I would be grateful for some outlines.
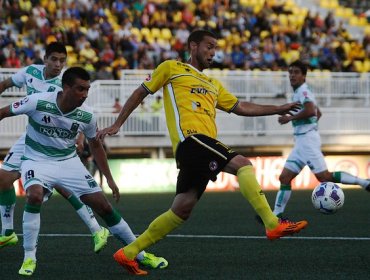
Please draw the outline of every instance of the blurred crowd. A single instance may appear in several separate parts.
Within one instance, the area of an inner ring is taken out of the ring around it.
[[[285,70],[288,64],[299,58],[307,62],[311,69],[327,69],[331,71],[367,71],[365,64],[370,62],[370,34],[365,35],[362,40],[353,39],[342,22],[335,19],[333,12],[329,12],[324,18],[296,5],[293,0],[256,0],[252,1],[212,0],[179,1],[167,0],[113,0],[109,1],[89,0],[21,0],[17,1],[0,0],[0,67],[13,67],[17,68],[34,63],[42,63],[43,52],[45,45],[53,41],[60,41],[66,43],[68,54],[68,65],[81,65],[93,74],[94,79],[119,79],[121,69],[152,69],[162,61],[168,59],[178,59],[184,61],[188,59],[186,40],[191,31],[196,28],[207,28],[219,36],[219,46],[216,53],[214,67],[220,69],[238,69]]]

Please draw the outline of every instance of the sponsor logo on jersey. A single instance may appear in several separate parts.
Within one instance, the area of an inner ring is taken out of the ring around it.
[[[52,127],[42,126],[41,126],[39,130],[39,132],[49,137],[58,138],[64,138],[71,139],[75,137],[77,133],[73,133],[65,129]]]
[[[13,108],[16,109],[20,106],[23,105],[28,102],[29,98],[27,97],[26,97],[21,100],[14,103],[13,104]]]
[[[48,92],[54,92],[56,89],[56,87],[52,86],[50,86],[47,91]]]
[[[215,161],[211,161],[209,164],[209,168],[211,171],[215,171],[218,167],[218,163]]]
[[[77,123],[72,123],[71,129],[70,130],[74,132],[77,132],[79,127],[79,124]]]
[[[149,75],[145,78],[145,81],[149,82],[149,80],[150,82],[152,78],[151,74],[147,74]]]
[[[50,103],[47,103],[46,105],[46,109],[50,110],[55,109],[54,105]]]
[[[205,95],[209,92],[208,91],[206,88],[200,87],[196,87],[198,88],[191,88],[191,89],[190,93],[193,94],[201,94]]]

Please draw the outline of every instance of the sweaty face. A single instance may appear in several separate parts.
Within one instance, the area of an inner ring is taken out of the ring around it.
[[[202,70],[210,67],[213,61],[213,58],[215,54],[217,44],[217,40],[214,38],[209,36],[205,36],[201,42],[199,43],[195,49],[195,57],[198,63],[200,70]]]
[[[303,74],[300,68],[296,67],[292,66],[294,67],[290,67],[288,71],[289,73],[289,79],[292,87],[296,88],[303,84],[305,81],[306,76]]]
[[[44,58],[44,63],[46,67],[45,69],[45,73],[46,79],[50,79],[55,77],[59,75],[66,64],[66,60],[67,58],[66,54],[62,53],[52,52],[49,56]]]

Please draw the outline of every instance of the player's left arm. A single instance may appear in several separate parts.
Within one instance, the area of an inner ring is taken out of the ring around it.
[[[93,155],[97,165],[99,169],[105,177],[107,180],[108,185],[111,189],[115,200],[118,201],[120,197],[119,190],[114,180],[109,167],[105,150],[104,149],[100,139],[94,138],[88,138],[87,137],[90,148],[92,155]]]
[[[281,105],[265,105],[248,102],[244,101],[240,101],[234,108],[232,111],[234,113],[241,116],[262,116],[279,114],[280,115],[288,114],[290,115],[293,111],[297,111],[299,108],[299,103],[295,102],[285,104]]]
[[[289,121],[296,120],[307,119],[311,117],[316,116],[317,112],[317,110],[316,105],[312,102],[308,101],[310,102],[305,102],[303,106],[303,110],[299,111],[300,112],[294,115],[284,115],[280,116],[278,120],[280,124],[285,124],[289,122]]]
[[[321,118],[322,114],[321,109],[320,111],[319,107],[316,107],[317,113],[316,112],[317,121]]]

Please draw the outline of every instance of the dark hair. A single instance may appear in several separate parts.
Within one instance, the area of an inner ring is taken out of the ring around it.
[[[65,45],[63,43],[57,42],[52,42],[46,46],[45,53],[46,58],[54,52],[59,53],[65,53],[63,54],[67,55],[67,51]]]
[[[289,69],[291,67],[296,67],[300,69],[303,75],[306,75],[307,73],[308,68],[306,64],[303,62],[299,60],[297,60],[295,61],[289,65]]]
[[[87,81],[90,80],[90,74],[84,69],[80,67],[70,67],[72,68],[68,68],[63,74],[62,79],[62,85],[67,85],[72,86],[77,78]]]
[[[190,49],[190,42],[194,42],[198,44],[202,41],[205,36],[209,36],[213,38],[217,39],[217,36],[213,33],[211,31],[199,29],[194,31],[189,35],[187,43],[188,49]]]

